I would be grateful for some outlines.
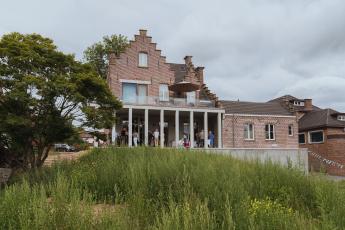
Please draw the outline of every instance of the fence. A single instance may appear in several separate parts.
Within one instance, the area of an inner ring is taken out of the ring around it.
[[[267,148],[258,149],[240,148],[229,148],[227,149],[208,149],[207,151],[211,153],[229,155],[236,158],[246,160],[258,160],[262,162],[269,160],[275,163],[277,163],[283,166],[287,166],[291,165],[300,169],[307,173],[309,172],[308,163],[308,153],[307,149],[289,149]]]

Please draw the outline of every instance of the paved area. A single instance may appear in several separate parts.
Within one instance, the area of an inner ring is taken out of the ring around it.
[[[77,152],[65,152],[53,154],[48,156],[44,163],[45,166],[50,166],[55,162],[65,160],[76,160],[80,158],[82,156],[88,153],[88,151],[81,151]]]

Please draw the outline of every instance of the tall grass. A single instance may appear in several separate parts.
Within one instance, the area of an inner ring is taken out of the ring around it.
[[[308,177],[298,170],[282,168],[269,162],[262,164],[258,162],[245,162],[228,157],[197,152],[168,149],[136,148],[115,149],[96,149],[76,162],[63,162],[47,168],[21,176],[16,182],[0,193],[0,228],[9,229],[140,229],[345,229],[345,189],[342,184],[315,177]],[[94,206],[100,203],[116,207],[109,209],[104,208],[99,215],[95,213]]]

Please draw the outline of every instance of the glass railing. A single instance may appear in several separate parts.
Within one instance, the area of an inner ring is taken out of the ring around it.
[[[198,99],[192,100],[185,98],[175,98],[171,97],[167,98],[163,98],[151,96],[134,96],[132,97],[122,98],[122,102],[125,104],[142,105],[166,106],[185,107],[209,107],[207,108],[215,107],[215,103],[213,101],[207,100],[200,100]]]

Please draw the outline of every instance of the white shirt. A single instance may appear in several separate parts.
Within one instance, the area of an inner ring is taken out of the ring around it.
[[[157,138],[159,138],[159,132],[157,131],[154,132],[154,137]]]

